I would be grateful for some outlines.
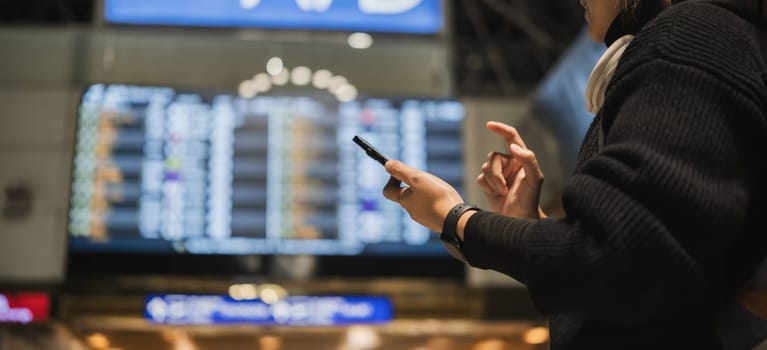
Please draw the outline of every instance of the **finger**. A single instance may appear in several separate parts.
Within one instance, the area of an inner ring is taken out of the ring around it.
[[[492,161],[496,158],[501,158],[503,163],[502,162],[502,166],[506,166],[507,162],[511,160],[511,156],[507,154],[498,152],[489,152],[487,156],[487,161],[488,163]]]
[[[519,160],[523,169],[524,169],[527,176],[532,176],[539,180],[543,180],[543,174],[540,168],[535,155],[532,151],[527,149],[523,149],[516,145],[511,145],[510,149],[514,158]]]
[[[491,121],[486,124],[487,128],[491,131],[503,137],[507,144],[516,144],[523,148],[523,149],[527,149],[527,147],[516,129],[516,128],[500,122]]]
[[[418,175],[420,171],[405,164],[397,160],[388,160],[385,164],[386,171],[393,177],[409,185],[413,185],[417,181]]]
[[[383,193],[384,197],[394,202],[399,203],[401,199],[401,181],[391,176],[384,188]]]
[[[504,167],[508,162],[510,157],[506,155],[495,152],[490,154],[489,159],[488,166],[483,168],[483,172],[485,175],[485,179],[492,188],[498,193],[505,194],[507,190],[507,183],[504,175],[505,171]]]
[[[496,191],[488,184],[485,178],[485,174],[479,174],[476,180],[481,189],[483,193],[488,194],[495,194]]]
[[[505,169],[504,175],[508,182],[512,181],[517,173],[519,173],[522,167],[522,163],[520,159],[516,159],[514,156],[514,152],[511,151],[511,145],[509,145],[511,156],[511,160],[509,165]]]
[[[522,183],[526,176],[526,174],[525,169],[520,169],[520,171],[516,173],[515,178],[512,183],[512,185],[510,189],[510,191],[518,195],[520,194],[520,188],[522,187]]]
[[[497,152],[493,152],[495,156],[502,158],[500,162],[501,162],[501,173],[500,171],[502,177],[505,181],[505,187],[508,188],[508,185],[513,174],[517,173],[520,167],[519,162],[515,162],[513,158],[509,155]]]

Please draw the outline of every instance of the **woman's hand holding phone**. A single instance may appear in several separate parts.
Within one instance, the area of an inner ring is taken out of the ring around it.
[[[427,172],[416,169],[396,160],[389,160],[367,141],[356,135],[353,140],[372,158],[384,164],[386,171],[392,176],[382,192],[386,198],[399,204],[408,212],[412,219],[435,232],[441,232],[445,218],[452,207],[463,202],[462,197],[453,187],[443,180]]]
[[[396,160],[388,160],[385,166],[386,170],[392,177],[385,187],[383,193],[386,198],[399,204],[408,212],[412,219],[435,232],[442,232],[443,224],[448,213],[455,205],[464,202],[461,196],[453,187],[443,180],[427,172],[416,169]],[[407,186],[402,187],[401,182]]]

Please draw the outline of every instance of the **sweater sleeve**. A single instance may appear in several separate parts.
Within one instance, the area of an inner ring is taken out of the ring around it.
[[[635,66],[610,88],[603,111],[607,133],[603,150],[583,163],[567,182],[563,199],[566,218],[529,221],[489,213],[475,214],[466,225],[464,247],[469,263],[478,267],[498,270],[520,280],[528,286],[534,304],[545,314],[576,314],[589,318],[620,322],[641,322],[700,302],[722,278],[726,248],[744,227],[750,188],[755,180],[750,164],[762,162],[754,140],[765,132],[760,106],[729,83],[701,69],[659,58]]]

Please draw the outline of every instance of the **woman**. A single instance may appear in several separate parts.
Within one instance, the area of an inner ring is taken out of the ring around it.
[[[765,253],[767,193],[765,189],[767,137],[767,90],[761,76],[767,70],[757,35],[756,16],[761,10],[760,0],[690,0],[675,4],[662,0],[582,0],[592,39],[605,42],[609,49],[589,78],[587,102],[596,115],[582,145],[574,172],[568,180],[563,198],[565,218],[547,218],[537,205],[543,176],[534,155],[512,127],[499,123],[488,123],[488,129],[504,138],[509,146],[509,155],[490,153],[478,180],[492,207],[487,212],[460,205],[465,200],[444,181],[395,160],[385,165],[392,177],[383,194],[406,209],[414,220],[441,234],[455,253],[473,266],[501,271],[526,284],[536,308],[550,316],[551,349],[722,349],[716,322],[721,310],[735,299],[738,290]]]

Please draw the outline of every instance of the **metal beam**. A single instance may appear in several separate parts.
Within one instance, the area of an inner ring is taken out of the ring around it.
[[[483,13],[474,0],[463,0],[463,4],[467,11],[468,17],[477,34],[479,40],[483,48],[488,61],[497,78],[504,95],[512,95],[516,93],[518,89],[513,82],[509,73],[503,53],[497,46],[490,35],[490,31],[485,20]]]
[[[484,0],[485,3],[491,8],[508,19],[512,23],[514,24],[530,38],[534,42],[539,46],[545,48],[549,48],[553,44],[553,40],[549,34],[542,30],[531,21],[529,15],[529,11],[514,6],[508,3],[498,0]]]

